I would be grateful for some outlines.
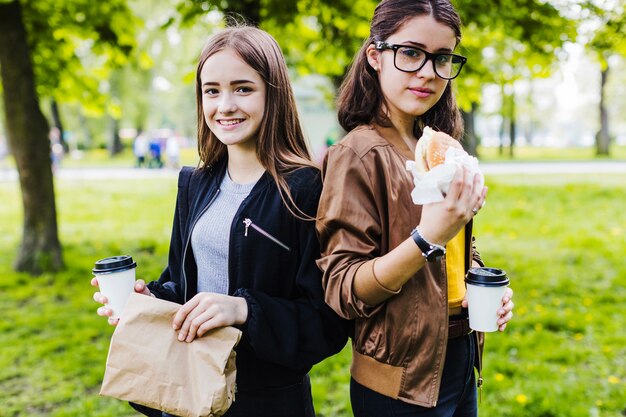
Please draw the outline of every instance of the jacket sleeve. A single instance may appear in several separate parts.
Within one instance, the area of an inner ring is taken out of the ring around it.
[[[321,272],[316,265],[316,260],[319,256],[319,244],[315,231],[315,220],[295,220],[295,221],[298,240],[298,253],[299,263],[295,277],[296,297],[291,299],[274,297],[254,289],[238,289],[233,295],[244,297],[248,303],[249,313],[248,319],[242,329],[243,334],[259,358],[274,363],[296,370],[308,369],[325,358],[339,352],[347,342],[350,323],[340,318],[325,304],[321,280]],[[311,183],[298,191],[305,191],[294,196],[297,205],[307,215],[315,218],[321,183],[317,173]]]
[[[184,299],[184,295],[181,288],[182,274],[182,257],[184,249],[184,241],[183,232],[186,228],[189,210],[188,201],[188,192],[192,169],[185,167],[179,172],[178,185],[178,189],[168,257],[168,263],[158,280],[148,283],[149,290],[158,298],[182,304]]]
[[[368,172],[361,159],[352,149],[341,145],[337,145],[329,149],[324,166],[324,185],[319,204],[317,226],[321,247],[321,259],[317,262],[323,273],[323,284],[326,302],[341,316],[347,319],[353,319],[359,317],[369,317],[377,312],[382,306],[369,306],[355,296],[353,290],[353,283],[358,269],[368,261],[380,255],[381,226],[380,209],[376,203],[375,191],[370,178],[372,173]]]

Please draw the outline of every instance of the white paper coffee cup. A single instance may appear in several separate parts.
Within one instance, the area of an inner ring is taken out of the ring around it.
[[[129,296],[134,290],[136,262],[129,256],[124,255],[105,258],[97,261],[92,271],[98,282],[100,292],[106,297],[108,301],[105,305],[112,310],[112,314],[111,318],[115,319],[119,318],[127,301]]]
[[[469,322],[470,328],[476,331],[487,332],[498,331],[498,326],[497,321],[499,318],[497,311],[502,305],[502,299],[509,283],[506,273],[501,269],[485,267],[476,267],[469,270],[465,279],[467,291]]]

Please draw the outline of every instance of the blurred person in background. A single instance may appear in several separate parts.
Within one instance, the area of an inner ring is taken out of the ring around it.
[[[166,158],[166,162],[168,167],[174,169],[178,169],[180,164],[180,138],[178,134],[172,134],[167,137],[165,149]]]
[[[136,137],[134,141],[133,147],[133,151],[135,158],[135,165],[138,169],[146,164],[146,157],[149,151],[149,143],[147,138],[144,133],[145,132],[140,131]]]

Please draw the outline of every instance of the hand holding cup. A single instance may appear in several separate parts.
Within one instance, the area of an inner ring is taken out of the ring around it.
[[[506,327],[506,323],[511,319],[512,315],[513,302],[511,301],[512,291],[508,288],[509,280],[503,270],[495,268],[481,267],[475,267],[470,269],[465,279],[467,286],[467,302],[469,314],[470,328],[477,331],[490,332],[499,330],[502,331]]]
[[[116,325],[123,309],[129,296],[133,291],[147,295],[151,295],[143,280],[135,281],[135,273],[136,263],[128,256],[115,256],[97,261],[93,270],[94,276],[91,281],[91,285],[101,290],[93,294],[94,301],[105,305],[97,309],[98,315],[108,317],[109,324]]]

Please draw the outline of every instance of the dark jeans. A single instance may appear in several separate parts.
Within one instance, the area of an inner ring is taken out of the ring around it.
[[[476,349],[474,335],[472,334],[467,336],[449,340],[448,345],[437,406],[432,409],[411,404],[379,394],[361,385],[351,378],[351,401],[354,417],[477,417],[477,392],[473,364]]]
[[[245,392],[237,392],[235,396],[235,400],[228,411],[223,417],[315,417],[314,409],[312,400],[310,380],[307,374],[302,382],[284,387]],[[170,417],[168,413],[163,413],[162,417]]]

